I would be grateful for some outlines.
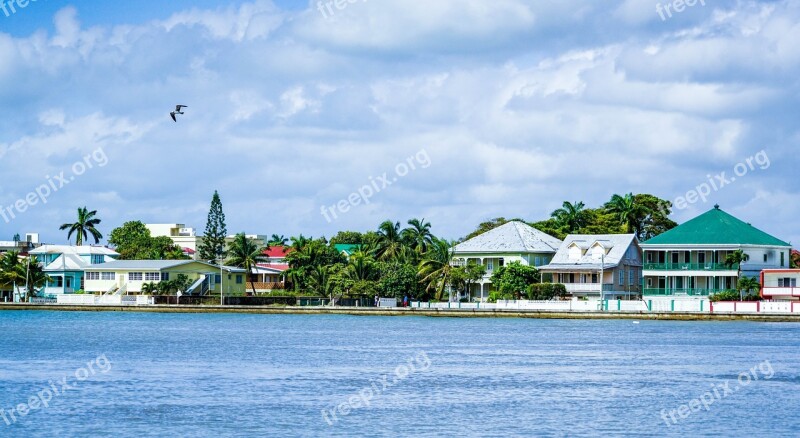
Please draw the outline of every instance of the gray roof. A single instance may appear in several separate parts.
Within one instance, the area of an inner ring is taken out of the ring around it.
[[[210,268],[219,270],[219,266],[214,265],[204,262],[192,260],[119,260],[106,263],[93,265],[85,270],[130,270],[157,271],[193,263],[200,263],[206,265]],[[231,272],[244,272],[244,269],[225,266],[224,269]]]
[[[608,251],[602,260],[603,269],[615,268],[622,261],[628,249],[634,242],[636,238],[634,234],[576,235],[567,236],[548,265],[542,266],[538,269],[545,271],[563,271],[579,269],[599,270],[601,267],[601,260],[592,256],[592,248],[599,245]],[[569,259],[569,251],[571,246],[577,246],[586,252],[578,260]]]
[[[454,247],[455,254],[465,253],[554,253],[560,245],[561,241],[522,222],[512,221],[493,229],[459,244]]]

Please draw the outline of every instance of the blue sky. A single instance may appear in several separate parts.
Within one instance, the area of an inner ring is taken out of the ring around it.
[[[391,0],[347,2],[341,10],[311,1],[171,1],[105,2],[38,0],[0,19],[0,166],[4,178],[0,188],[0,241],[24,232],[40,232],[49,243],[66,241],[57,226],[73,219],[78,205],[99,210],[105,233],[129,219],[155,223],[184,223],[202,231],[212,192],[220,190],[231,233],[332,236],[339,229],[370,230],[383,220],[430,219],[436,233],[453,239],[464,235],[484,220],[500,216],[543,220],[566,199],[599,206],[615,193],[651,193],[669,200],[690,199],[673,216],[680,223],[719,204],[725,210],[787,241],[800,242],[796,219],[800,213],[800,186],[796,185],[800,46],[800,6],[789,1],[703,1],[679,11],[662,12],[667,2],[613,1],[440,0],[434,3]],[[190,105],[177,124],[167,114],[178,103]]]

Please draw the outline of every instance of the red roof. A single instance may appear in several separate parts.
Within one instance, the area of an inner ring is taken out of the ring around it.
[[[182,250],[185,254],[191,255],[196,253],[196,251],[189,248],[184,247]]]
[[[289,269],[289,265],[288,264],[278,263],[258,263],[256,267],[272,269],[280,271],[285,271]]]
[[[264,255],[271,258],[282,258],[287,257],[285,256],[293,250],[289,247],[282,246],[277,244],[276,246],[272,246],[268,249],[263,252]]]

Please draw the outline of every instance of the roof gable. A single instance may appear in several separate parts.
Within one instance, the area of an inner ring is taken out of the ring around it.
[[[540,269],[546,269],[555,265],[595,265],[599,266],[602,260],[605,267],[613,267],[618,265],[624,258],[629,248],[637,242],[634,234],[617,234],[613,235],[568,235],[549,264]],[[588,249],[579,259],[569,258],[570,249],[577,247],[584,249]],[[593,250],[599,247],[607,251],[604,257],[595,257]]]
[[[697,244],[720,245],[756,245],[779,246],[791,246],[791,245],[760,230],[723,211],[717,205],[715,208],[647,241],[642,245],[686,245]]]
[[[480,252],[525,253],[554,253],[561,244],[561,241],[539,230],[519,221],[511,221],[457,245],[454,249],[455,253]]]

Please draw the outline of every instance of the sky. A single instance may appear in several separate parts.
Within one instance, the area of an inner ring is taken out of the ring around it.
[[[800,206],[799,157],[800,3],[789,1],[697,1],[680,9],[667,1],[521,0],[439,0],[427,2],[363,0],[333,2],[184,0],[121,2],[39,0],[11,8],[6,0],[0,16],[0,240],[10,240],[15,233],[38,232],[47,243],[66,243],[60,224],[74,221],[78,206],[98,211],[104,235],[126,221],[185,224],[202,232],[214,189],[220,192],[230,233],[331,236],[340,230],[374,231],[381,221],[426,218],[437,235],[452,239],[466,235],[481,222],[496,217],[544,220],[565,201],[583,201],[589,208],[601,205],[616,193],[650,193],[676,203],[672,218],[681,223],[720,204],[722,209],[798,247]],[[169,115],[177,103],[189,106],[175,123]]]

